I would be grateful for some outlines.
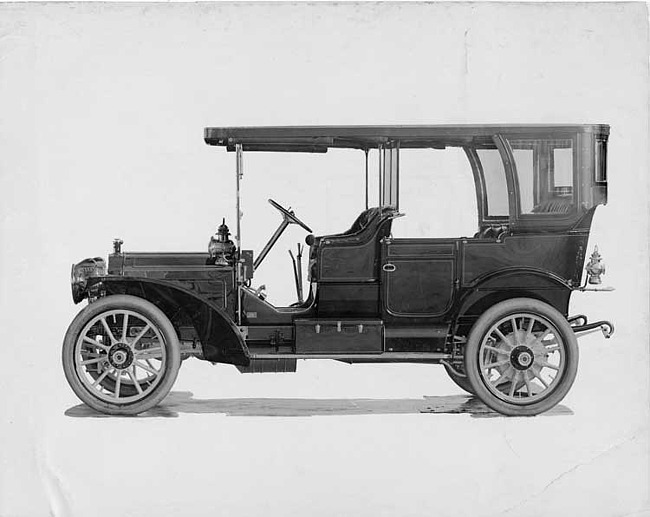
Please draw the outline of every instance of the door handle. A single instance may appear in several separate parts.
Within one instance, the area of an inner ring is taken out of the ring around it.
[[[388,264],[384,264],[382,268],[384,272],[392,272],[396,270],[396,266],[395,265],[391,263],[386,263]]]

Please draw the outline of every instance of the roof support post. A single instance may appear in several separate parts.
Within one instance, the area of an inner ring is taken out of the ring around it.
[[[383,208],[383,176],[385,155],[384,152],[384,148],[382,144],[378,144],[378,162],[379,166],[378,171],[379,180],[378,182],[379,186],[379,190],[378,205]]]
[[[243,177],[243,155],[242,144],[236,144],[236,216],[236,244],[239,251],[241,248],[241,219],[242,215],[240,197],[240,182]]]
[[[365,157],[365,209],[368,210],[369,206],[369,148],[364,149]]]
[[[237,297],[236,316],[238,325],[242,324],[242,299],[243,269],[243,263],[241,259],[241,219],[242,215],[240,197],[240,182],[243,177],[243,151],[242,144],[238,143],[236,146],[236,228],[236,240],[237,252],[236,273]]]

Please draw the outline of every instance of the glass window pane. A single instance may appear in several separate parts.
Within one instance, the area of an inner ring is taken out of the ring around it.
[[[482,165],[486,191],[487,213],[488,216],[509,216],[509,207],[507,186],[503,161],[498,150],[496,149],[477,149],[477,153]]]
[[[564,194],[571,194],[573,182],[573,156],[572,149],[562,148],[556,148],[553,150],[554,178],[554,184],[553,186],[557,192],[559,187],[562,187]]]
[[[596,157],[595,161],[596,169],[596,182],[607,182],[606,169],[606,142],[602,140],[598,140],[596,143]]]
[[[398,174],[398,149],[395,147],[382,150],[384,157],[384,173],[382,186],[383,188],[382,195],[381,206],[388,206],[397,207],[397,190],[398,182],[397,178]]]
[[[519,182],[520,200],[520,205],[522,213],[530,213],[534,207],[534,186],[533,182],[534,174],[534,151],[531,149],[513,149],[513,154],[517,169]]]
[[[532,138],[509,140],[514,157],[519,190],[520,209],[522,214],[566,214],[572,211],[574,206],[573,195],[573,143],[572,139]]]

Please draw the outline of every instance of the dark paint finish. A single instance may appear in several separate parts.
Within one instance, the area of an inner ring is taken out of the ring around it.
[[[242,323],[245,325],[291,325],[296,317],[311,317],[314,313],[314,309],[310,299],[302,306],[294,307],[286,307],[280,308],[272,305],[257,295],[250,288],[242,288]]]
[[[471,286],[479,282],[484,277],[497,271],[506,271],[514,267],[520,268],[525,267],[533,268],[555,275],[566,282],[570,281],[577,285],[580,281],[581,272],[581,264],[584,260],[585,248],[587,244],[588,234],[579,233],[575,234],[544,234],[507,236],[500,241],[462,240],[462,287]]]
[[[343,233],[313,238],[312,248],[314,249],[318,267],[316,269],[317,274],[316,279],[322,282],[368,282],[377,281],[379,277],[377,266],[378,260],[379,243],[381,239],[389,235],[391,230],[392,219],[397,215],[397,211],[389,207],[382,209],[376,207],[364,211],[356,220],[351,228]]]
[[[414,260],[403,259],[390,261],[396,269],[391,272],[387,272],[385,278],[385,311],[392,316],[417,316],[433,317],[444,314],[452,304],[454,290],[453,285],[455,270],[455,263],[453,259],[431,260],[424,259]]]
[[[295,320],[296,332],[296,353],[319,354],[346,353],[378,353],[383,352],[383,326],[380,320],[351,320],[341,321],[319,319],[317,320]]]
[[[294,338],[294,325],[265,325],[263,326],[248,326],[246,337],[247,341],[252,343],[256,342],[267,343],[274,341],[280,346],[288,342],[289,343],[293,342]]]
[[[326,318],[331,317],[356,318],[365,317],[377,317],[379,310],[379,293],[380,285],[378,281],[373,283],[324,283],[319,285],[317,311],[318,317]]]
[[[457,259],[455,255],[456,243],[449,240],[417,239],[385,239],[382,244],[382,317],[388,322],[398,322],[402,317],[431,318],[444,315],[451,307],[454,297],[454,283],[456,276],[456,263]]]
[[[542,300],[566,315],[571,289],[569,282],[579,283],[588,234],[585,230],[537,235],[510,235],[501,239],[386,239],[379,225],[367,234],[332,236],[316,239],[318,261],[321,265],[316,297],[300,307],[276,308],[248,289],[242,289],[242,323],[248,326],[248,343],[289,346],[297,353],[382,352],[384,339],[370,329],[384,327],[395,336],[386,340],[386,350],[405,352],[436,352],[444,350],[446,332],[438,330],[436,336],[428,336],[425,325],[440,324],[446,330],[455,320],[461,328],[469,326],[488,307],[508,297],[526,296]],[[100,279],[109,294],[123,293],[140,295],[153,300],[170,314],[180,310],[191,313],[190,319],[203,345],[205,360],[247,365],[249,353],[233,323],[236,304],[233,267],[204,265],[206,254],[128,253],[109,256],[109,273],[120,275]],[[301,318],[339,319],[347,326],[350,320],[379,317],[384,322],[369,328],[360,336],[330,331],[331,325],[319,335],[297,320]],[[395,269],[385,271],[387,264]]]
[[[247,365],[249,361],[249,353],[246,344],[234,323],[234,314],[227,312],[206,297],[190,289],[181,282],[139,277],[131,278],[124,276],[109,276],[92,279],[92,284],[100,284],[106,295],[125,294],[141,297],[150,301],[160,308],[168,317],[176,329],[189,325],[193,326],[203,349],[203,360],[240,365]]]
[[[377,280],[377,243],[373,240],[360,244],[335,245],[330,239],[324,241],[320,249],[319,258],[320,271],[318,277],[321,282],[353,281],[368,282]]]
[[[390,207],[366,209],[354,222],[349,230],[340,234],[308,238],[311,289],[308,301],[297,307],[274,307],[251,290],[252,266],[239,278],[235,266],[205,265],[208,253],[115,253],[109,257],[108,276],[89,278],[85,293],[134,294],[157,304],[178,328],[194,328],[202,344],[206,360],[249,366],[249,342],[259,354],[376,354],[367,361],[378,361],[381,352],[406,353],[387,360],[401,361],[411,353],[455,353],[454,335],[466,336],[472,324],[489,307],[508,298],[525,297],[545,301],[566,316],[571,292],[580,284],[591,223],[596,205],[606,203],[606,181],[596,181],[594,147],[606,143],[610,127],[603,125],[482,125],[478,126],[386,126],[205,128],[205,142],[232,150],[239,144],[246,150],[326,152],[330,148],[372,149],[396,144],[400,149],[462,147],[469,158],[477,191],[478,231],[474,238],[444,239],[390,239],[391,220],[400,214]],[[571,139],[576,149],[570,211],[522,214],[516,163],[508,139],[550,135]],[[481,149],[497,149],[503,162],[509,207],[508,215],[488,217],[485,177],[477,153]],[[245,263],[252,262],[252,254],[241,250],[238,257]]]

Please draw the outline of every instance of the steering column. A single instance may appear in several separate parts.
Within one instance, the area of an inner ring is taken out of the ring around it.
[[[297,224],[302,227],[310,233],[313,231],[303,222],[295,216],[294,212],[283,207],[273,200],[269,198],[268,202],[282,214],[283,219],[279,226],[264,247],[254,262],[254,269],[257,269],[267,255],[285,230],[290,224]]]

